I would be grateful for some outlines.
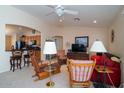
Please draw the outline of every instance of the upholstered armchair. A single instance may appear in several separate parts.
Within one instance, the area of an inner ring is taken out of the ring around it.
[[[90,60],[68,60],[69,75],[70,79],[70,87],[78,86],[79,87],[90,87],[91,84],[90,80],[93,70],[95,66],[95,62],[94,62]]]

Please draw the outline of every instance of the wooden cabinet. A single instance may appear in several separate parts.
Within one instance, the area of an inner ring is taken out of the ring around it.
[[[89,60],[89,54],[88,54],[85,52],[68,52],[67,54],[67,58],[71,59],[80,60]]]
[[[41,44],[41,35],[36,35],[32,36],[27,36],[25,37],[25,41],[28,45],[29,43],[30,42],[36,40],[36,45],[40,46]]]
[[[5,46],[6,51],[7,51],[11,50],[12,44],[12,36],[10,36],[6,35],[6,41],[5,39],[6,47]]]

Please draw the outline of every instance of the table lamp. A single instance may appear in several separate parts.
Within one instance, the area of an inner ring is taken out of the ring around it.
[[[49,67],[49,74],[50,80],[46,85],[49,87],[53,87],[55,84],[56,83],[52,82],[51,77],[51,70],[52,72],[51,65],[51,55],[58,53],[57,52],[55,42],[51,40],[47,40],[45,43],[43,51],[43,55],[44,54],[49,56],[49,64],[50,62]]]
[[[101,54],[107,52],[107,51],[104,46],[102,42],[103,41],[96,40],[91,47],[90,52],[94,52],[98,55],[100,55],[98,56],[103,55]]]
[[[90,52],[94,52],[98,55],[96,56],[102,56],[102,53],[108,52],[107,51],[104,46],[102,42],[103,41],[96,40],[91,47]],[[105,61],[104,63],[104,69],[105,67]]]
[[[102,53],[108,52],[107,51],[104,46],[102,42],[103,41],[96,40],[91,47],[90,52],[94,52],[98,55],[96,56],[102,56]],[[104,70],[105,72],[106,63],[105,65],[105,60],[103,60],[104,62]],[[104,76],[104,83],[105,81],[105,74]],[[102,84],[102,87],[106,87],[104,86]],[[101,85],[97,85],[100,86],[101,86]]]

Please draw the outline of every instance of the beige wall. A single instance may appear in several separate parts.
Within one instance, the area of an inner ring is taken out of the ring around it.
[[[47,33],[50,33],[47,31],[49,31],[48,27],[43,21],[38,19],[33,16],[30,15],[26,13],[11,6],[0,6],[0,42],[1,40],[0,49],[0,73],[3,72],[8,71],[10,68],[9,58],[11,54],[9,53],[11,52],[6,52],[5,49],[5,31],[6,33],[5,29],[6,31],[5,25],[8,24],[15,24],[24,26],[32,28],[37,30],[41,32],[41,38],[42,42],[41,43],[42,45],[41,46],[43,47],[44,42],[47,36]]]
[[[122,81],[124,84],[124,40],[123,42],[124,38],[124,15],[120,15],[122,14],[120,13],[117,18],[113,24],[109,29],[109,47],[110,51],[118,56],[122,57],[121,58],[122,63],[121,64],[122,70],[121,68],[122,74]],[[111,38],[111,32],[112,28],[115,32],[115,39],[113,43],[110,42]]]
[[[108,32],[107,28],[97,28],[83,27],[51,27],[51,32],[49,36],[51,37],[54,36],[58,36],[56,35],[61,36],[63,36],[63,48],[67,50],[68,48],[67,44],[69,41],[70,45],[73,43],[75,43],[75,37],[80,36],[89,36],[89,45],[88,52],[89,50],[89,49],[94,41],[97,39],[102,40],[105,45],[108,50]]]

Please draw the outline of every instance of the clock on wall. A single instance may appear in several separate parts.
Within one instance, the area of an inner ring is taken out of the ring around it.
[[[115,33],[113,29],[111,31],[111,43],[113,43],[115,38]]]

